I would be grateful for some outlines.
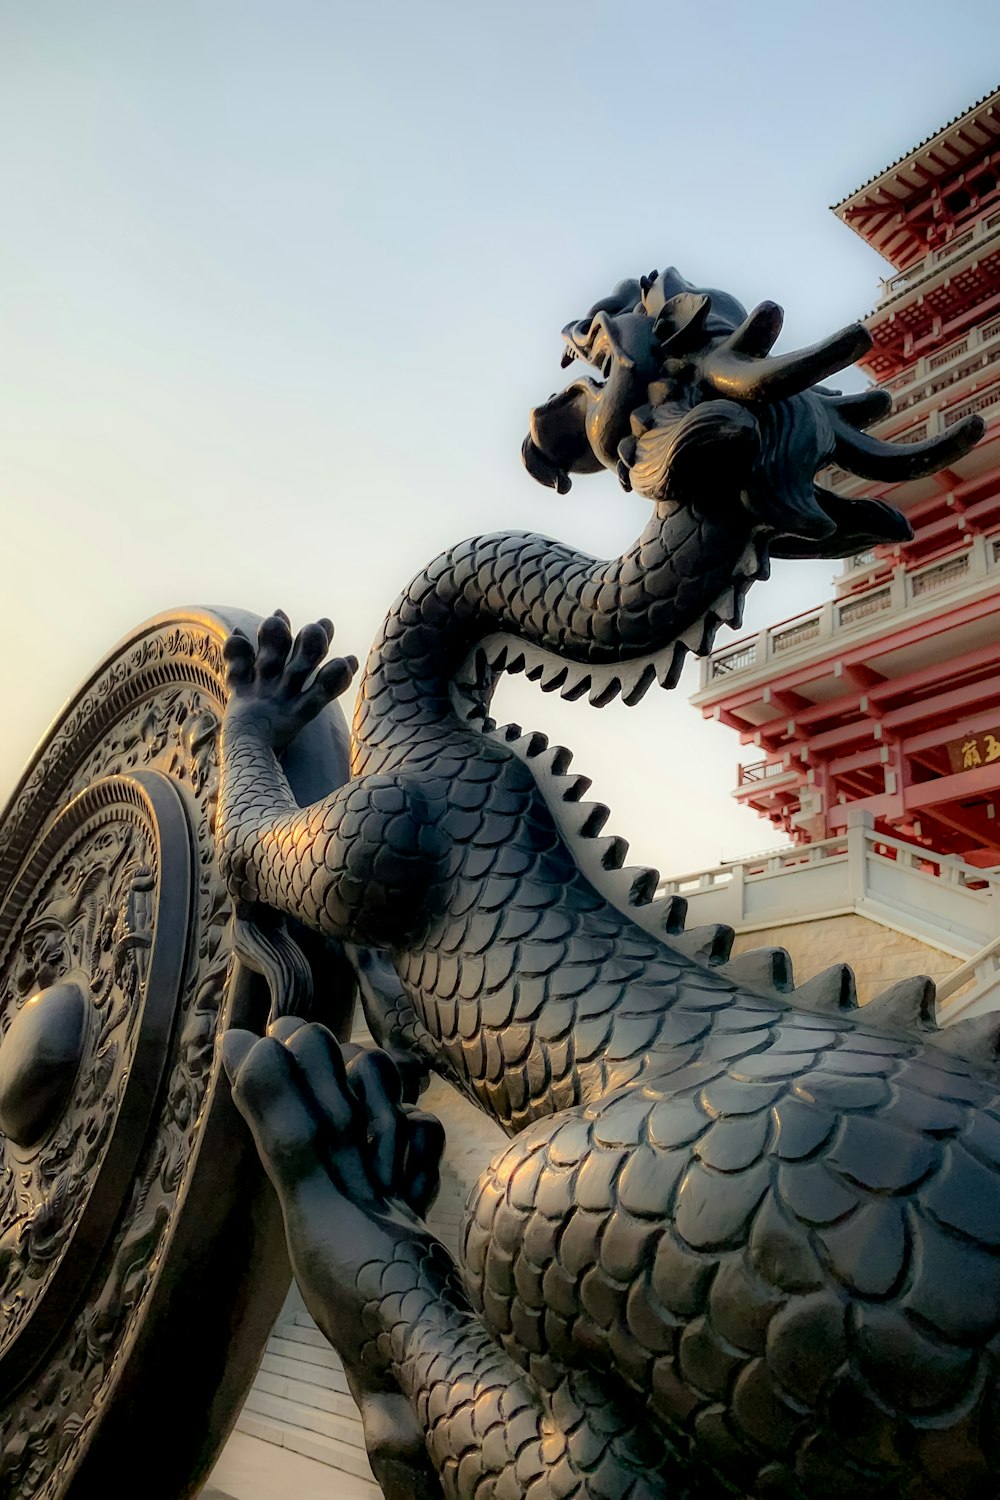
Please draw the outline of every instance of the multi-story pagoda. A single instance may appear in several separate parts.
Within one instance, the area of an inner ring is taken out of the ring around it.
[[[864,552],[848,560],[830,602],[717,651],[704,662],[696,704],[761,749],[760,759],[742,767],[736,795],[799,844],[831,838],[862,818],[876,832],[984,867],[1000,864],[1000,89],[981,101],[836,205],[835,214],[895,267],[867,321],[875,343],[863,363],[875,381],[894,395],[893,413],[872,431],[907,443],[938,433],[974,411],[989,424],[983,442],[953,467],[921,481],[878,486],[833,469],[824,481],[842,494],[883,496],[906,513],[915,531],[911,543]]]

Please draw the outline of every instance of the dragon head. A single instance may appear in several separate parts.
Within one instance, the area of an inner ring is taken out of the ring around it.
[[[532,477],[564,494],[571,486],[570,474],[614,469],[622,485],[672,509],[682,504],[718,520],[741,513],[771,534],[770,552],[780,556],[844,556],[874,543],[906,541],[913,533],[897,509],[876,500],[843,498],[817,484],[816,475],[833,461],[861,478],[889,482],[920,478],[958,460],[985,431],[981,418],[969,416],[939,437],[911,445],[884,443],[863,430],[891,410],[891,397],[880,389],[845,396],[817,384],[861,357],[872,346],[869,331],[859,322],[812,346],[791,353],[771,354],[782,325],[782,309],[768,301],[748,313],[734,297],[722,291],[695,288],[671,268],[620,285],[564,330],[563,367],[579,362],[597,369],[601,378],[583,376],[533,410],[522,453]]]

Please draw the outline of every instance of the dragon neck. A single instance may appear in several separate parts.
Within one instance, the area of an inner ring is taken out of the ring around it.
[[[415,577],[390,610],[366,662],[355,720],[355,772],[373,769],[412,747],[423,731],[456,729],[466,720],[485,717],[498,672],[522,670],[571,699],[590,689],[592,702],[603,703],[620,690],[627,701],[636,701],[655,678],[672,687],[686,650],[707,651],[719,622],[737,624],[747,584],[766,572],[765,534],[748,515],[719,524],[687,510],[658,505],[641,537],[618,558],[603,561],[533,533],[497,533],[471,538],[441,554]]]

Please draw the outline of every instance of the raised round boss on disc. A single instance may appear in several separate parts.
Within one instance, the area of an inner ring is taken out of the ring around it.
[[[213,829],[217,782],[217,733],[226,698],[222,646],[233,625],[253,633],[257,619],[240,611],[188,609],[159,616],[133,633],[100,664],[45,737],[0,819],[0,1500],[66,1500],[134,1495],[137,1482],[148,1500],[181,1500],[201,1487],[242,1403],[290,1280],[280,1214],[221,1070],[217,1039],[230,1024],[259,1028],[267,1016],[267,988],[233,956],[232,906],[216,865]],[[305,730],[284,760],[298,799],[313,800],[346,780],[348,735],[342,714],[335,704]],[[130,1468],[135,1453],[147,1454],[141,1477]]]

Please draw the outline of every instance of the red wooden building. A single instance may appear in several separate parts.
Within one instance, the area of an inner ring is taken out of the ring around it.
[[[1000,865],[1000,89],[968,110],[835,206],[837,216],[889,261],[896,273],[883,284],[881,301],[866,321],[875,342],[864,363],[874,380],[894,394],[894,412],[872,431],[905,443],[939,432],[970,412],[980,412],[989,425],[981,445],[954,467],[922,481],[879,487],[833,469],[823,481],[844,493],[879,495],[905,511],[915,531],[911,543],[864,552],[847,561],[832,599],[805,614],[718,650],[704,662],[696,704],[761,749],[760,759],[741,767],[737,796],[798,843],[836,836],[861,808],[878,831],[981,866]]]

